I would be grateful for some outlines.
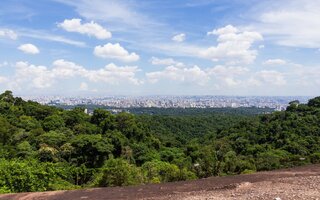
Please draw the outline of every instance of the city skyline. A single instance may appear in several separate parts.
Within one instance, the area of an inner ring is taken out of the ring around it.
[[[90,1],[52,0],[33,1],[3,0],[0,11],[0,90],[12,90],[15,95],[46,96],[58,95],[65,96],[97,96],[120,95],[137,96],[168,95],[216,95],[239,96],[318,96],[320,91],[320,40],[319,17],[320,1],[294,0],[266,0],[262,1],[254,0],[243,1],[235,0],[226,1],[220,0],[161,0],[140,1],[134,0],[94,0]]]
[[[54,96],[44,96],[40,97],[28,96],[21,97],[26,100],[32,100],[44,105],[61,106],[104,106],[112,108],[237,108],[242,107],[271,108],[277,111],[285,110],[289,103],[297,100],[301,103],[307,103],[311,97],[305,96],[284,96],[282,97],[268,96],[198,96],[192,95],[194,96],[108,96],[96,98],[94,97],[76,97]]]

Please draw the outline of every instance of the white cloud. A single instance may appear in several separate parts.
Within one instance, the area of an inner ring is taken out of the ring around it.
[[[85,34],[89,36],[93,36],[97,38],[98,39],[107,39],[112,37],[112,33],[107,30],[100,25],[92,21],[89,23],[81,23],[81,19],[77,19],[76,18],[72,19],[69,19],[71,20],[66,19],[61,23],[58,24],[58,27],[60,27],[69,32],[76,32],[81,34]]]
[[[190,68],[184,68],[172,66],[167,66],[163,71],[159,71],[146,73],[147,78],[151,83],[155,83],[163,79],[171,80],[175,81],[191,83],[199,85],[205,85],[209,79],[209,78],[205,71],[204,71],[197,66],[194,66]]]
[[[185,41],[186,38],[186,34],[182,33],[180,34],[178,34],[172,37],[172,40],[176,42],[181,42]]]
[[[217,66],[210,68],[206,71],[211,75],[222,76],[230,76],[241,75],[249,72],[249,69],[245,67],[233,66],[229,67],[220,65],[217,65]]]
[[[81,41],[78,41],[66,38],[61,36],[55,35],[50,34],[44,31],[34,30],[30,30],[24,29],[19,32],[19,35],[26,37],[33,38],[50,41],[58,42],[66,44],[73,45],[79,47],[85,47],[86,45],[87,44]]]
[[[14,30],[6,29],[0,29],[0,38],[3,37],[8,38],[14,40],[16,40],[18,36],[17,36],[16,32],[12,31]]]
[[[87,70],[83,67],[76,64],[72,62],[61,59],[60,59],[53,62],[53,69],[51,70],[55,77],[64,78],[79,76],[85,76],[87,72]]]
[[[219,86],[232,87],[240,86],[244,81],[242,80],[247,77],[250,72],[249,68],[237,66],[229,66],[231,67],[219,65],[214,67],[203,69],[197,66],[191,67],[185,67],[169,66],[164,69],[165,70],[146,73],[146,76],[149,82],[154,83],[158,82],[162,80],[168,80],[180,82],[185,83],[191,83],[205,87],[209,87],[213,86],[216,88],[224,88]]]
[[[288,63],[284,60],[280,59],[269,59],[264,62],[262,63],[265,65],[284,65]]]
[[[94,50],[94,55],[98,56],[98,57],[115,59],[120,60],[126,62],[132,62],[137,61],[140,59],[139,55],[138,55],[135,53],[134,52],[130,53],[125,49],[118,43],[114,44],[109,43],[103,46],[96,46]]]
[[[264,40],[261,34],[257,32],[244,31],[240,31],[235,27],[228,25],[228,26],[218,29],[212,31],[207,33],[209,35],[216,35],[218,36],[217,40],[219,45],[211,47],[200,52],[200,56],[204,58],[210,59],[214,61],[226,60],[229,64],[244,63],[248,64],[253,62],[257,55],[257,51],[252,49],[251,48],[253,44],[257,41]]]
[[[111,84],[118,84],[121,82],[128,82],[132,83],[136,85],[142,84],[142,81],[141,81],[135,77],[136,72],[138,72],[139,68],[135,66],[127,66],[119,67],[112,63],[107,65],[103,68],[96,70],[88,70],[83,67],[76,64],[72,62],[60,59],[53,62],[54,69],[53,67],[52,72],[56,77],[65,78],[79,76],[87,79],[93,82],[103,82]]]
[[[181,67],[185,65],[181,62],[175,61],[174,59],[170,58],[165,58],[161,59],[156,57],[152,57],[150,60],[151,64],[154,65],[164,65],[168,66],[169,65],[173,65]]]
[[[224,27],[219,29],[214,29],[213,31],[207,32],[207,35],[220,35],[233,34],[238,32],[238,29],[235,27],[231,25],[228,25]]]
[[[320,19],[320,3],[318,0],[314,1],[304,0],[285,0],[281,1],[273,1],[263,2],[257,6],[257,13],[253,14],[252,19],[253,17],[255,22],[250,25],[254,30],[258,30],[262,33],[267,36],[276,43],[280,45],[294,47],[316,48],[320,48],[320,21],[317,19]]]
[[[76,12],[81,16],[87,19],[94,20],[104,21],[110,24],[114,23],[122,25],[128,25],[132,27],[142,27],[150,23],[150,19],[137,11],[136,7],[138,5],[133,2],[128,1],[108,0],[107,2],[104,0],[89,0],[91,1],[83,0],[74,1],[72,0],[54,0],[75,7]]]
[[[119,83],[124,81],[129,82],[135,85],[139,85],[144,83],[140,80],[135,77],[135,73],[139,71],[138,67],[134,66],[127,66],[119,67],[112,63],[107,65],[103,68],[99,70],[95,70],[89,71],[85,77],[87,77],[90,81],[97,82],[104,82],[112,84],[119,84]]]
[[[277,71],[269,70],[271,71],[265,70],[261,70],[263,71],[256,72],[250,80],[251,83],[255,83],[255,85],[260,85],[264,83],[266,83],[272,85],[282,86],[286,84],[287,82],[285,79],[284,74],[281,73]]]
[[[240,80],[236,80],[237,78],[239,79],[240,77],[244,78],[246,78],[241,76],[249,75],[247,74],[251,71],[249,69],[245,67],[235,66],[228,67],[228,66],[217,65],[217,66],[210,68],[206,70],[209,76],[213,76],[219,82],[216,84],[224,84],[229,87],[233,87],[238,86],[243,82]]]
[[[46,88],[50,87],[53,83],[53,81],[54,75],[48,70],[46,66],[37,66],[27,63],[29,62],[23,62],[21,61],[16,63],[15,68],[15,75],[13,79],[13,82],[17,85],[25,87],[27,85],[34,88]]]
[[[34,45],[29,43],[30,44],[24,44],[19,46],[18,49],[27,54],[36,54],[40,53],[39,49]]]
[[[78,78],[80,77],[92,82],[96,82],[105,83],[113,85],[117,85],[121,83],[130,83],[136,85],[142,84],[144,82],[135,77],[136,73],[141,69],[135,66],[118,66],[112,63],[107,65],[103,68],[95,70],[89,70],[83,67],[72,62],[61,59],[53,62],[51,69],[45,66],[38,66],[30,64],[27,62],[17,62],[15,66],[15,75],[11,79],[12,84],[17,88],[38,88],[40,89],[49,88],[59,81],[68,79],[73,78]],[[82,84],[82,89],[86,87]]]
[[[224,77],[224,81],[227,85],[232,87],[240,85],[242,82],[239,80],[235,80],[235,79],[230,77],[226,77],[225,79]]]
[[[79,90],[83,91],[87,91],[89,88],[87,83],[85,82],[81,82],[80,87],[79,85]]]

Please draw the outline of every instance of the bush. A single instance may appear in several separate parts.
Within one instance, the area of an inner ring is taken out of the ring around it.
[[[10,160],[0,159],[0,193],[17,192],[30,192],[51,190],[58,189],[67,189],[72,188],[72,184],[67,182],[61,182],[62,178],[67,179],[68,173],[66,169],[54,164],[50,163],[40,163],[34,160],[27,161],[15,160]],[[63,183],[65,187],[56,187],[58,183],[62,186]]]
[[[320,152],[316,152],[318,153],[313,153],[310,157],[311,162],[315,164],[318,163],[320,163]]]
[[[120,158],[116,159],[110,158],[112,159],[107,160],[104,165],[101,169],[101,172],[97,174],[94,185],[102,187],[111,186],[121,186],[134,185],[138,184],[143,183],[143,177],[141,172],[139,168],[134,165],[129,164],[127,161]]]
[[[276,169],[280,168],[281,164],[280,163],[280,157],[272,152],[264,152],[259,154],[256,160],[256,164],[257,170],[269,170]]]
[[[150,161],[143,164],[142,167],[143,172],[146,178],[148,183],[169,182],[183,180],[189,180],[194,179],[197,177],[196,176],[193,172],[189,171],[185,168],[179,169],[176,165],[161,161],[155,160],[154,161]]]

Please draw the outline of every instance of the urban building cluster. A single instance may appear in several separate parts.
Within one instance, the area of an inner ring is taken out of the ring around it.
[[[241,107],[274,108],[276,110],[284,110],[288,105],[288,103],[294,100],[298,100],[302,103],[308,102],[306,101],[312,97],[300,96],[286,96],[282,97],[266,96],[140,96],[136,97],[130,96],[120,96],[98,97],[70,97],[48,96],[44,96],[40,97],[23,97],[24,99],[36,101],[42,104],[51,105],[66,105],[70,106],[81,105],[94,105],[105,106],[113,108],[125,108],[142,107],[149,108],[147,107],[164,108],[215,108],[232,107],[234,108]]]

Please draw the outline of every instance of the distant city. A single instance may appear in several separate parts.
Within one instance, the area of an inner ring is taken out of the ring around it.
[[[57,106],[62,105],[72,106],[81,105],[91,105],[106,106],[112,108],[152,108],[150,107],[159,108],[222,108],[229,107],[233,108],[246,107],[269,108],[277,110],[283,110],[287,107],[289,102],[294,100],[298,100],[302,103],[306,103],[312,97],[302,96],[285,96],[281,97],[267,96],[138,96],[140,97],[123,96],[93,97],[70,97],[48,96],[37,97],[25,96],[22,99],[36,101],[45,105],[53,105]]]

